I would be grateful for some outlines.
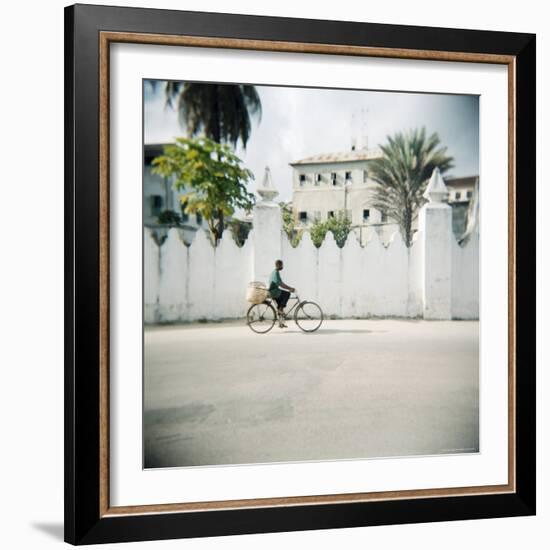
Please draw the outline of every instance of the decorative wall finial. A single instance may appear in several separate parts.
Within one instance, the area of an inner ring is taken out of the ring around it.
[[[272,179],[270,170],[268,166],[266,166],[263,181],[261,186],[256,190],[262,199],[262,202],[271,202],[279,194],[274,185]]]
[[[447,201],[448,195],[448,191],[444,181],[440,173],[439,168],[436,167],[433,171],[427,187],[423,195],[431,203],[442,203]]]

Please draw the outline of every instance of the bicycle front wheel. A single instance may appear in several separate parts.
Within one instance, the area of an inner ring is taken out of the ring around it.
[[[277,319],[277,315],[275,309],[268,303],[261,303],[259,304],[253,304],[249,309],[247,313],[247,323],[251,330],[260,334],[269,332],[273,327]]]
[[[305,332],[314,332],[321,326],[323,319],[323,313],[320,307],[315,302],[305,301],[300,303],[295,312],[294,316],[294,320],[300,329]]]

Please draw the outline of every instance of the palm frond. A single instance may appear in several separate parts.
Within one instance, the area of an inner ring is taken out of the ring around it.
[[[250,85],[214,84],[168,81],[165,86],[165,105],[176,109],[180,126],[186,129],[189,137],[201,134],[218,142],[226,142],[235,147],[240,140],[245,148],[251,133],[253,116],[261,120],[261,100],[255,87]]]
[[[433,171],[437,166],[442,174],[453,167],[453,158],[447,155],[447,147],[441,146],[439,136],[435,133],[428,136],[425,127],[410,130],[405,133],[399,132],[392,136],[387,136],[386,143],[381,146],[382,156],[372,161],[369,167],[370,176],[376,184],[371,193],[371,198],[374,207],[386,214],[399,224],[405,242],[409,247],[412,242],[412,222],[416,219],[419,209],[425,202],[423,194]]]

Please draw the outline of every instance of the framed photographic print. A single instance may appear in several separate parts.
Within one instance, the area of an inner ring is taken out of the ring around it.
[[[530,515],[535,511],[535,36],[528,34],[82,5],[65,9],[66,148],[65,540],[82,544]]]

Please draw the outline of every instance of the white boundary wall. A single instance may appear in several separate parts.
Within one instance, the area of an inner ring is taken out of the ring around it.
[[[253,280],[264,280],[279,257],[284,261],[283,280],[296,288],[301,298],[318,301],[327,317],[345,318],[383,317],[479,319],[479,235],[475,232],[464,247],[458,245],[444,209],[431,210],[425,222],[437,224],[437,232],[420,229],[412,246],[408,250],[398,232],[386,247],[375,233],[364,248],[351,232],[343,248],[339,248],[330,232],[319,249],[314,246],[308,233],[304,234],[298,246],[293,249],[279,224],[273,223],[273,210],[260,203],[254,214],[256,229],[252,231],[243,247],[238,247],[229,231],[215,248],[201,230],[190,246],[184,244],[177,229],[169,229],[167,240],[158,246],[150,229],[144,229],[144,315],[146,323],[152,323],[243,318],[249,305],[245,300],[246,285]],[[450,308],[434,308],[429,304],[433,296],[450,304]],[[451,280],[442,281],[439,255]],[[269,223],[261,223],[264,215],[269,216]]]

